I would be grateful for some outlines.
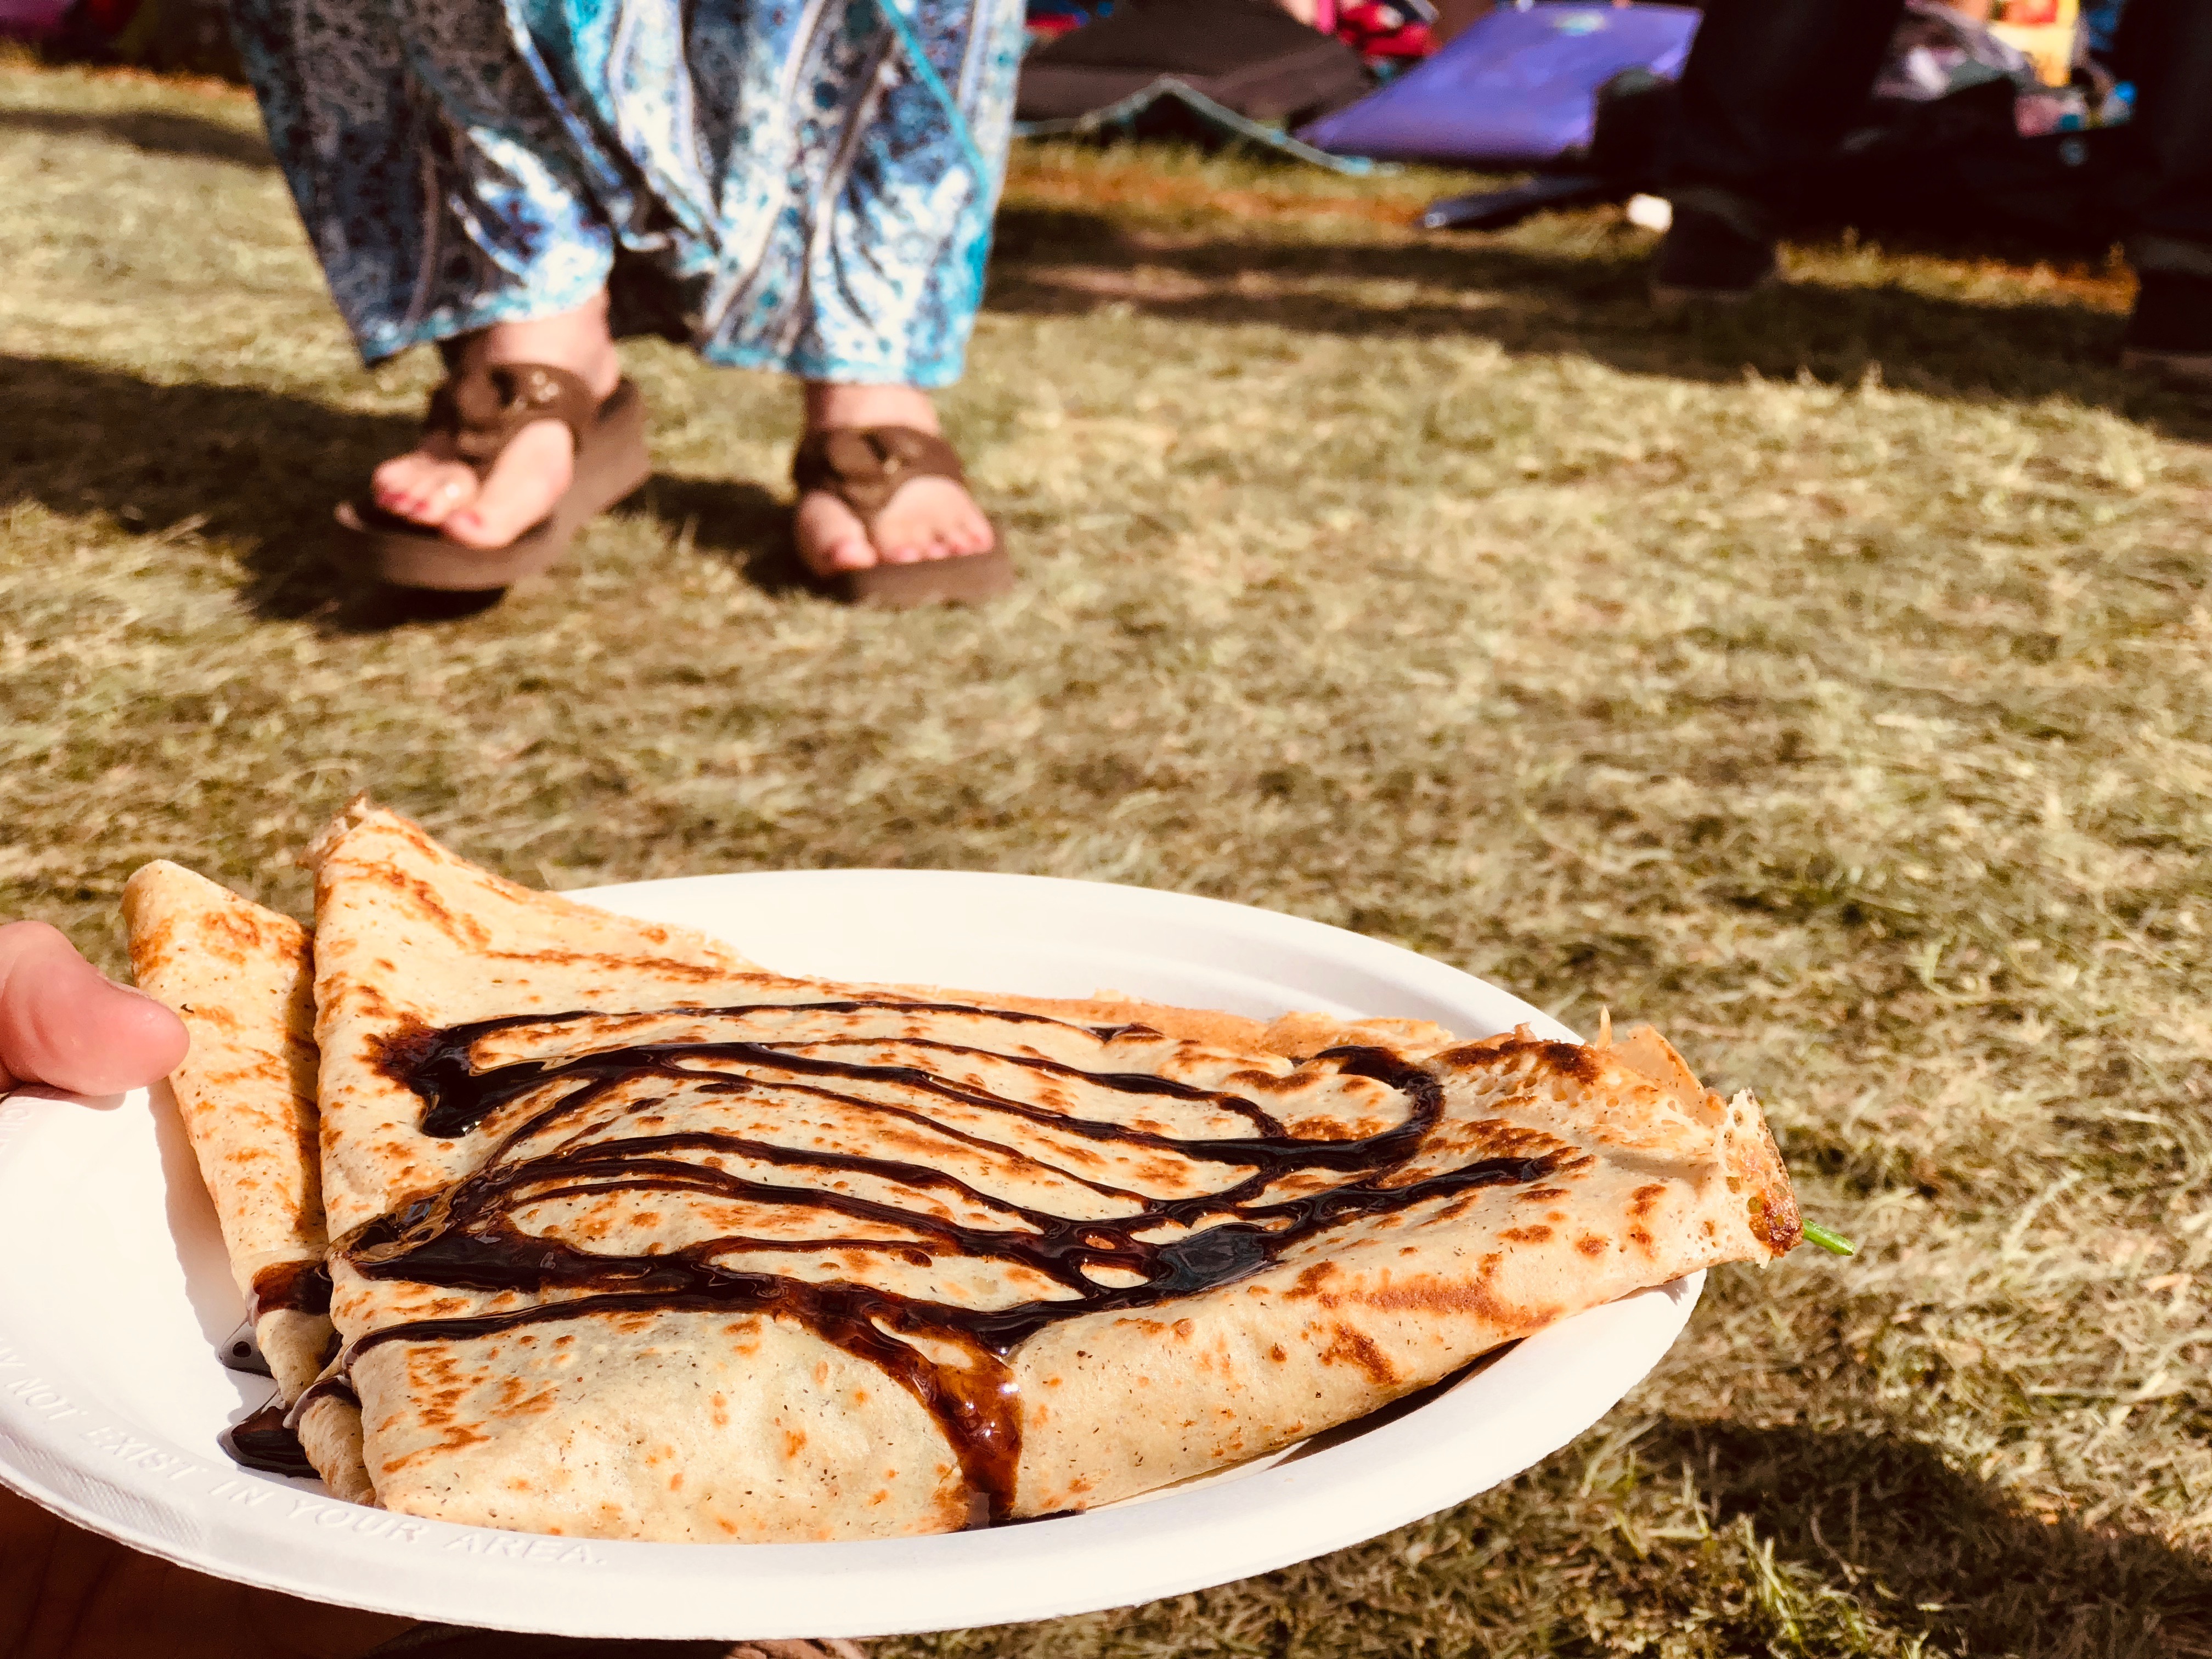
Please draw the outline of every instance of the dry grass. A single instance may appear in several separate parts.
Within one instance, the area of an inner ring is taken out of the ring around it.
[[[171,854],[293,909],[307,898],[289,853],[334,804],[367,786],[514,875],[558,885],[720,868],[878,863],[1039,871],[1206,891],[1364,929],[1492,976],[1576,1020],[1605,1006],[1658,1019],[1711,1079],[1763,1091],[1814,1214],[1866,1241],[1863,1256],[1719,1273],[1688,1337],[1597,1435],[1505,1489],[1358,1550],[1255,1582],[1123,1613],[902,1644],[939,1659],[1501,1654],[2212,1655],[2212,1462],[2203,1400],[2212,1339],[2212,972],[2206,964],[2212,626],[2201,556],[2212,481],[2198,414],[2130,389],[2111,366],[2124,278],[1836,246],[1794,251],[1802,287],[1747,316],[1686,331],[1655,327],[1638,300],[1644,237],[1597,213],[1464,241],[1400,228],[1430,179],[1352,183],[1231,162],[1030,151],[1017,170],[993,301],[950,421],[1020,545],[1024,592],[987,614],[858,615],[778,583],[776,489],[794,413],[782,387],[642,348],[661,472],[562,572],[477,617],[394,628],[323,562],[326,507],[406,433],[429,365],[356,371],[241,101],[157,86],[20,70],[1,76],[0,908],[53,918],[112,959],[115,896],[141,859]]]

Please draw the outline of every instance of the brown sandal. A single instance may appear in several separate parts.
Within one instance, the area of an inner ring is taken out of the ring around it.
[[[966,487],[967,480],[957,453],[943,438],[904,426],[823,428],[807,434],[793,454],[792,477],[801,496],[817,490],[835,495],[854,512],[872,540],[875,523],[900,486],[914,477],[943,477]],[[1015,578],[999,526],[994,522],[994,547],[986,552],[899,564],[882,562],[863,570],[837,573],[831,577],[849,603],[888,608],[908,608],[936,603],[972,603],[1000,596],[1013,588]]]
[[[400,586],[461,592],[494,591],[548,568],[560,558],[582,525],[635,489],[649,477],[644,402],[634,384],[625,379],[601,402],[577,375],[556,367],[501,362],[447,379],[432,396],[423,430],[451,436],[456,456],[483,477],[514,436],[532,422],[554,418],[570,427],[575,443],[573,483],[547,516],[502,548],[477,550],[368,501],[341,504],[335,516],[365,550],[379,580]]]

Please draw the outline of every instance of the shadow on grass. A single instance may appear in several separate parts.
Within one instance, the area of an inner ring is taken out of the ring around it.
[[[1811,375],[1827,384],[1852,386],[1877,367],[1887,383],[1926,395],[1975,402],[2065,398],[2106,409],[2179,440],[2212,441],[2212,409],[2189,397],[2145,386],[2117,368],[2121,320],[2058,299],[1989,307],[1899,289],[1779,288],[1736,310],[1668,325],[1650,313],[1641,259],[1546,254],[1486,239],[1342,243],[1249,237],[1139,237],[1101,213],[1016,205],[1001,211],[988,306],[1002,313],[1079,315],[1114,302],[1152,317],[1361,337],[1486,337],[1516,355],[1582,355],[1625,372],[1716,382],[1738,380],[1748,368],[1770,379]],[[1362,295],[1350,284],[1411,282],[1463,295],[1458,301]]]
[[[1802,1561],[1832,1581],[1838,1576],[1888,1623],[1925,1636],[1942,1652],[2212,1659],[2212,1562],[2141,1534],[2118,1533],[2026,1512],[1998,1486],[1949,1468],[1932,1447],[1901,1438],[1791,1427],[1765,1429],[1668,1419],[1637,1443],[1638,1455],[1648,1468],[1686,1465],[1724,1524],[1747,1514],[1782,1556]]]
[[[375,585],[349,569],[331,507],[359,490],[375,461],[411,446],[416,424],[410,418],[347,411],[295,396],[244,386],[154,384],[124,373],[66,361],[0,356],[0,403],[10,414],[0,440],[0,487],[7,501],[33,500],[62,514],[106,513],[131,533],[202,530],[241,542],[248,578],[240,599],[260,617],[311,620],[333,631],[367,632],[476,614],[499,596],[417,593]],[[787,537],[787,512],[769,491],[753,483],[658,474],[617,512],[655,519],[686,544],[735,558],[750,580],[773,592],[797,584]]]
[[[773,596],[817,589],[801,566],[791,535],[791,506],[759,483],[656,473],[645,489],[616,510],[620,514],[646,514],[670,528],[676,543],[714,550],[733,559],[747,583]]]
[[[172,112],[116,111],[111,112],[0,108],[0,134],[27,132],[60,137],[91,137],[127,145],[147,153],[217,161],[247,168],[269,170],[276,164],[262,135],[216,121]]]

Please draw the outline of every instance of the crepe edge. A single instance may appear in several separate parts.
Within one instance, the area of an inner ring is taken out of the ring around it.
[[[498,898],[540,914],[625,926],[669,952],[665,965],[741,975],[766,971],[723,939],[697,929],[632,917],[561,894],[516,883],[452,850],[418,823],[362,793],[342,808],[308,845],[300,861],[316,875],[316,914],[319,923],[328,902],[331,868],[355,853],[365,853],[367,866],[391,876],[397,869],[393,860],[361,845],[396,837],[406,851],[442,870],[460,872],[465,879],[483,884]],[[458,939],[482,951],[483,941],[468,939],[432,889],[418,880],[399,879],[394,884],[409,890],[414,901]]]
[[[322,1191],[329,1229],[336,1236],[448,1185],[464,1167],[458,1142],[423,1133],[383,1066],[383,1041],[418,1024],[426,989],[504,985],[541,967],[581,984],[641,975],[704,984],[763,972],[725,941],[690,927],[634,917],[510,882],[442,845],[418,823],[362,795],[343,807],[312,843],[306,858],[315,876],[315,1001],[322,1127]]]
[[[1651,1024],[1641,1024],[1605,1043],[1613,1055],[1659,1085],[1689,1116],[1713,1124],[1719,1134],[1722,1163],[1731,1190],[1743,1199],[1747,1222],[1753,1237],[1765,1249],[1768,1261],[1780,1258],[1803,1240],[1802,1223],[1791,1182],[1771,1127],[1754,1094],[1746,1089],[1726,1099],[1702,1084],[1677,1050]]]
[[[363,1420],[360,1407],[336,1393],[312,1396],[298,1412],[293,1427],[307,1457],[333,1496],[345,1502],[368,1507],[380,1507],[365,1462]]]
[[[1388,1047],[1414,1059],[1424,1058],[1458,1041],[1449,1032],[1431,1022],[1385,1017],[1350,1019],[1317,1012],[1292,1011],[1267,1022],[1218,1011],[1157,1004],[1107,988],[1081,999],[1042,998],[996,992],[979,992],[932,986],[896,985],[888,988],[929,1000],[981,1000],[994,1007],[1038,1014],[1083,1025],[1144,1026],[1175,1039],[1212,1048],[1262,1051],[1297,1061],[1331,1047],[1347,1045]]]

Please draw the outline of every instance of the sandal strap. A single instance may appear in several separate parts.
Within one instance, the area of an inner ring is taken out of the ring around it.
[[[854,511],[868,530],[902,485],[914,477],[942,477],[965,486],[967,478],[957,452],[942,437],[905,426],[825,428],[807,434],[795,450],[792,469],[793,481],[801,495],[819,490],[835,495]]]
[[[600,401],[580,377],[557,367],[531,363],[498,363],[448,378],[432,393],[424,429],[451,435],[457,455],[482,475],[522,428],[540,420],[556,419],[569,427],[580,450],[598,415]]]

